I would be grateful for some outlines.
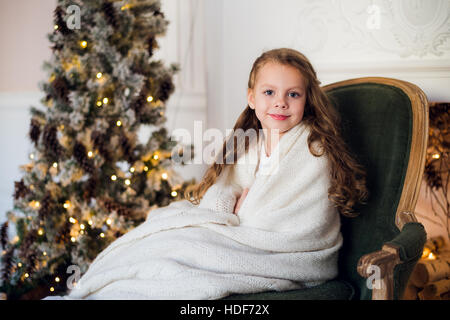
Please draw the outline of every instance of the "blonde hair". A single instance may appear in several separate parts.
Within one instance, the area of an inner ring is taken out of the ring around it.
[[[301,53],[293,49],[287,48],[280,48],[267,51],[257,58],[253,64],[249,77],[248,84],[248,89],[254,89],[256,78],[260,69],[269,62],[276,63],[296,68],[302,74],[305,81],[306,99],[304,114],[301,121],[311,128],[308,138],[308,146],[310,151],[314,156],[319,157],[325,154],[329,160],[330,176],[331,185],[328,191],[329,199],[343,216],[352,217],[358,215],[352,210],[356,203],[364,203],[368,196],[368,191],[366,187],[366,173],[364,169],[352,156],[340,133],[340,118],[336,110],[321,87],[315,71],[308,59]],[[198,184],[188,187],[184,194],[185,198],[197,205],[209,187],[214,184],[227,165],[233,165],[226,161],[229,156],[226,151],[233,142],[233,155],[236,156],[238,148],[244,147],[247,152],[249,145],[246,140],[235,143],[236,136],[231,135],[224,143],[221,151],[216,160],[206,171],[202,179]],[[258,139],[262,126],[254,111],[248,104],[238,118],[233,128],[233,132],[239,129],[245,130],[252,129],[256,130]],[[315,141],[319,141],[323,147],[320,155],[312,146]],[[239,147],[239,143],[245,143]]]

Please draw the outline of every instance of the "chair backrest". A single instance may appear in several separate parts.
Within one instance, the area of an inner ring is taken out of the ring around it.
[[[355,287],[357,296],[361,299],[371,299],[371,291],[366,284],[366,280],[357,273],[357,263],[361,256],[381,249],[384,243],[391,240],[400,232],[397,218],[400,211],[414,211],[419,192],[425,161],[428,132],[428,105],[426,97],[422,90],[413,84],[403,81],[389,78],[367,77],[338,82],[323,87],[330,99],[335,105],[341,117],[343,136],[356,158],[366,167],[368,175],[368,187],[370,195],[367,204],[356,206],[359,216],[355,218],[342,218],[342,229],[344,244],[340,252],[339,263],[340,278],[349,282]]]

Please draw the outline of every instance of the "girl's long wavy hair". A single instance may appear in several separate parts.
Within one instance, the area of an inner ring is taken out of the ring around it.
[[[328,156],[331,180],[331,185],[328,191],[328,197],[341,214],[348,217],[353,217],[357,215],[352,208],[358,203],[364,203],[368,196],[368,191],[366,187],[366,173],[364,167],[353,158],[342,137],[339,129],[341,122],[340,118],[336,110],[321,87],[315,71],[307,58],[296,50],[288,48],[271,49],[265,52],[255,60],[250,73],[248,83],[248,88],[253,90],[259,70],[267,63],[271,62],[293,67],[299,70],[305,80],[306,94],[307,94],[304,113],[302,120],[311,128],[308,140],[309,151],[316,157],[324,155]],[[226,166],[232,165],[226,160],[230,158],[227,152],[231,143],[234,157],[238,154],[238,149],[247,151],[249,146],[246,140],[238,140],[241,144],[231,141],[236,136],[230,135],[224,142],[223,147],[216,160],[206,171],[200,182],[187,188],[184,194],[185,198],[197,205],[209,187],[215,183]],[[254,110],[247,105],[245,109],[240,115],[233,128],[233,132],[239,129],[245,130],[254,129],[258,135],[262,126],[256,115]],[[312,146],[315,141],[319,141],[323,147],[320,155]]]

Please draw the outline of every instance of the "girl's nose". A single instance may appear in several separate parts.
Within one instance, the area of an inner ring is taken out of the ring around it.
[[[279,97],[277,101],[275,107],[278,107],[283,109],[287,108],[287,104],[284,98],[285,97]]]

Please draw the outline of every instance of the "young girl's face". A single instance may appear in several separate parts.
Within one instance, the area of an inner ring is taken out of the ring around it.
[[[256,76],[256,80],[253,89],[248,89],[248,103],[250,108],[254,109],[257,117],[261,123],[263,129],[271,130],[275,129],[279,130],[280,136],[299,123],[303,117],[306,100],[306,95],[303,75],[294,67],[277,63],[269,62],[264,65],[259,71]]]

